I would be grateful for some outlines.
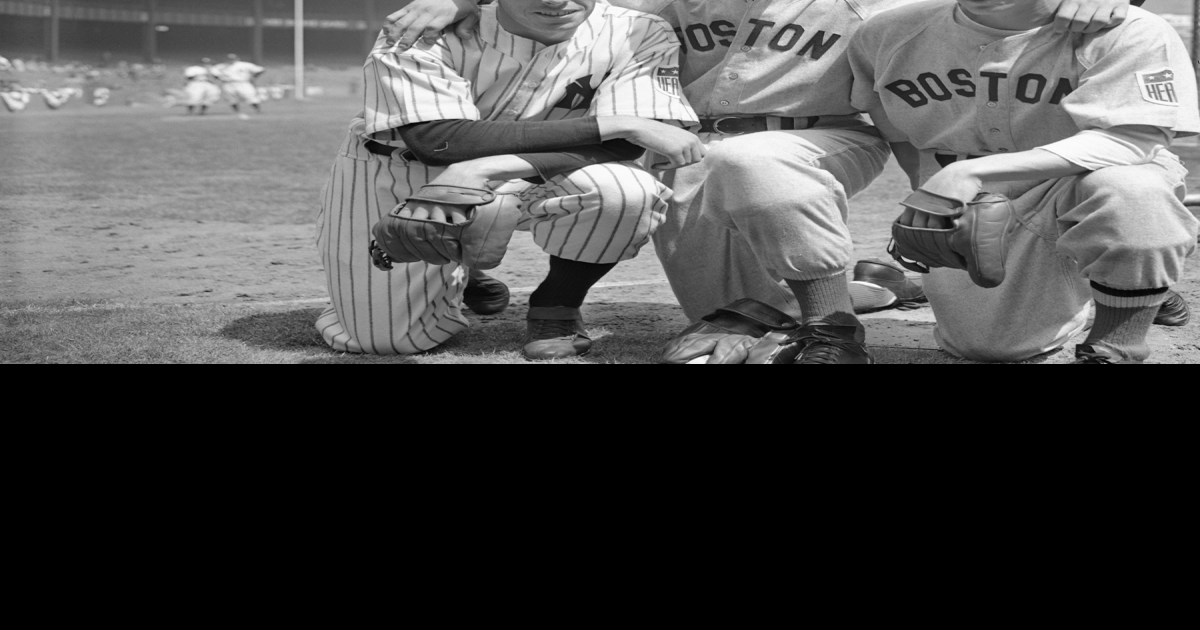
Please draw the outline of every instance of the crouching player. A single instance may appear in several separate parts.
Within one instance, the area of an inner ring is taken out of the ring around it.
[[[984,190],[1011,198],[1016,218],[1008,240],[1007,278],[994,290],[977,287],[964,270],[933,269],[924,286],[936,316],[938,344],[954,355],[982,361],[1019,361],[1054,349],[1085,328],[1092,300],[1097,314],[1088,339],[1075,350],[1080,363],[1138,363],[1149,357],[1146,334],[1197,243],[1197,221],[1183,204],[1186,169],[1166,148],[1176,137],[1200,133],[1195,74],[1182,41],[1165,20],[1135,7],[1121,26],[1092,34],[1057,34],[1049,27],[1060,0],[958,0],[920,3],[885,12],[864,25],[851,43],[854,106],[869,112],[920,189],[947,198],[971,202]],[[939,216],[909,211],[899,219],[903,225],[935,229],[949,228]]]
[[[332,305],[316,323],[323,337],[336,351],[407,355],[433,349],[469,326],[460,309],[470,270],[455,264],[395,263],[389,271],[375,268],[371,255],[372,229],[388,212],[427,185],[496,190],[497,202],[520,211],[520,225],[550,257],[550,274],[531,296],[525,355],[534,359],[580,356],[592,348],[579,312],[588,290],[619,262],[634,258],[664,217],[669,190],[635,163],[645,147],[669,158],[671,168],[697,163],[704,150],[692,132],[656,120],[687,124],[697,122],[678,82],[678,40],[662,19],[588,0],[501,0],[482,9],[478,33],[462,37],[452,34],[405,49],[382,35],[365,66],[365,104],[333,168],[319,223],[318,243],[327,272]],[[406,218],[461,224],[468,207],[413,201],[402,210]]]

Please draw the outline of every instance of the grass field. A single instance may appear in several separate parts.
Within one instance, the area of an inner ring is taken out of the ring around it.
[[[514,288],[514,307],[500,317],[472,317],[473,328],[434,353],[402,359],[355,356],[332,352],[320,341],[312,325],[325,302],[324,276],[314,244],[319,192],[356,102],[347,97],[304,103],[270,102],[265,116],[242,122],[222,111],[205,118],[186,118],[179,109],[69,107],[59,112],[29,111],[19,115],[0,114],[0,258],[0,362],[523,363],[516,351],[524,331],[524,301],[545,270],[544,256],[521,234],[497,275]],[[594,291],[586,312],[598,342],[595,354],[574,363],[652,363],[659,347],[686,323],[650,250],[636,261],[622,265]],[[955,363],[932,345],[930,309],[906,313],[886,312],[868,317],[875,352],[883,363]],[[903,175],[893,168],[853,203],[852,227],[859,256],[882,256],[898,199],[906,191]],[[1200,326],[1155,331],[1156,361],[1200,362]],[[1193,267],[1182,290],[1193,304],[1200,304],[1200,273]],[[1182,147],[1192,159],[1200,158],[1200,147]],[[1066,362],[1066,352],[1041,362]]]

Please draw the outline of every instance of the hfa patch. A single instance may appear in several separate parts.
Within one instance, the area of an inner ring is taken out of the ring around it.
[[[656,69],[655,74],[655,89],[660,92],[674,98],[680,98],[683,92],[680,77],[680,69],[677,67],[665,67]]]
[[[1175,82],[1175,72],[1169,68],[1158,71],[1148,72],[1137,72],[1136,76],[1142,97],[1145,101],[1166,106],[1178,107],[1179,105]]]

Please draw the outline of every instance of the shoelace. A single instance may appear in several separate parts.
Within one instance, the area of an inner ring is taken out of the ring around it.
[[[566,337],[572,337],[576,336],[575,322],[570,320],[533,320],[531,336],[536,340],[552,339]]]
[[[860,354],[860,348],[852,342],[816,330],[809,336],[798,340],[803,346],[800,355],[801,359],[795,363],[801,365],[826,365],[837,364],[840,352],[845,351],[855,354]]]

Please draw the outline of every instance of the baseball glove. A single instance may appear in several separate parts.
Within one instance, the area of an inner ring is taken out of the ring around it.
[[[494,203],[497,196],[492,190],[433,185],[427,185],[397,207],[373,227],[374,240],[370,252],[373,264],[381,270],[390,271],[394,262],[410,263],[423,262],[438,265],[457,263],[472,269],[489,270],[500,265],[520,217],[520,211],[507,204]],[[399,217],[400,213],[409,202],[420,201],[469,207],[466,223],[454,225],[433,221]]]
[[[1009,235],[1017,225],[1011,202],[1003,195],[983,193],[970,203],[918,190],[902,202],[904,207],[948,219],[954,226],[948,229],[917,228],[903,225],[897,219],[892,228],[893,242],[888,251],[904,268],[921,273],[929,273],[931,268],[942,267],[967,270],[974,283],[985,288],[995,288],[1004,282]]]
[[[747,363],[752,350],[779,344],[793,331],[801,327],[796,320],[766,304],[752,299],[742,299],[712,313],[689,327],[668,343],[663,352],[662,363],[671,364],[684,364],[700,362],[711,364],[738,364]],[[769,352],[756,352],[756,354],[769,354]]]

